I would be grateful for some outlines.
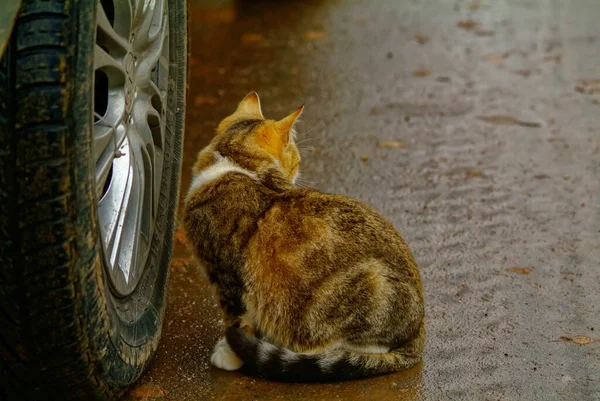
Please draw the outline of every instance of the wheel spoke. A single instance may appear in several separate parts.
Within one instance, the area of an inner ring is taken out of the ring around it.
[[[120,61],[116,59],[104,50],[103,48],[96,44],[94,50],[94,67],[96,70],[108,67],[116,70],[120,72],[124,75],[126,75],[125,69]]]
[[[135,39],[133,44],[135,50],[140,51],[147,50],[154,41],[166,33],[164,27],[166,20],[166,8],[163,0],[152,0],[148,1],[145,1],[141,12],[137,11],[139,17],[135,20],[134,24]]]
[[[131,21],[129,21],[129,26],[126,27],[122,24],[116,25],[126,32],[118,33],[110,22],[102,5],[98,2],[97,11],[97,24],[99,37],[98,40],[103,46],[119,53],[125,53],[129,46],[128,40],[126,39],[129,35]],[[123,13],[117,13],[116,18],[120,19],[124,17]],[[118,4],[123,3],[120,1],[114,2]]]
[[[144,146],[154,146],[153,136],[148,121],[149,117],[151,120],[155,119],[160,120],[160,117],[151,104],[151,100],[146,91],[140,91],[135,99],[132,110],[133,123],[135,124],[136,132],[139,136]]]
[[[131,155],[129,151],[129,143],[126,138],[120,150],[124,155],[113,161],[113,172],[109,189],[99,203],[99,215],[102,226],[103,242],[109,258],[111,265],[114,265],[119,250],[125,217],[131,193],[133,182],[133,171],[131,165]]]

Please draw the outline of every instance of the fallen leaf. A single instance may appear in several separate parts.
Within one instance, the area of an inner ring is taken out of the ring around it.
[[[544,61],[552,61],[556,63],[560,63],[562,59],[562,56],[560,55],[556,55],[554,56],[550,55],[544,57]]]
[[[420,78],[426,77],[430,75],[430,71],[428,69],[424,68],[420,68],[416,70],[411,74],[415,77]]]
[[[550,177],[549,175],[545,174],[538,174],[534,176],[535,179],[540,180],[545,179],[549,179]]]
[[[209,105],[214,105],[218,103],[218,99],[213,97],[200,96],[196,96],[194,99],[194,105],[196,106]]]
[[[541,127],[541,124],[536,122],[529,122],[520,120],[510,116],[502,115],[491,115],[489,116],[477,116],[478,119],[492,124],[503,125],[517,125],[530,128],[537,128]]]
[[[581,93],[590,94],[600,93],[600,79],[577,79],[578,84],[575,88],[576,91]]]
[[[384,148],[404,148],[408,146],[408,144],[402,141],[380,141],[378,144],[379,147]]]
[[[467,178],[487,178],[487,177],[483,172],[475,170],[467,170],[466,173]]]
[[[482,60],[486,62],[499,63],[503,62],[505,60],[510,56],[510,52],[504,52],[506,53],[498,54],[493,54],[487,55],[482,57]]]
[[[178,226],[175,233],[175,237],[180,243],[185,245],[186,243],[186,237],[183,229],[182,226]]]
[[[532,73],[532,71],[527,69],[522,69],[524,70],[518,70],[514,71],[515,73],[524,77],[524,78],[528,78]]]
[[[450,77],[446,76],[440,76],[435,79],[439,82],[445,83],[448,83],[452,81]]]
[[[532,269],[527,267],[514,267],[507,269],[508,272],[521,274],[525,275],[526,274],[530,274],[532,271]]]
[[[592,338],[584,336],[577,336],[573,337],[561,336],[560,339],[564,341],[570,341],[580,345],[585,345],[596,342],[600,341],[600,339],[596,338]]]
[[[326,32],[322,31],[310,31],[305,33],[304,37],[309,40],[321,40],[326,38],[327,36]]]
[[[600,79],[578,79],[577,82],[582,85],[587,86],[589,86],[600,85]]]
[[[166,393],[164,389],[156,385],[150,384],[142,384],[133,388],[129,393],[130,397],[139,398],[145,400],[151,397],[165,397]]]
[[[428,42],[431,38],[428,36],[427,36],[420,34],[416,34],[412,37],[421,45],[422,45]]]
[[[364,154],[360,156],[360,160],[364,162],[367,162],[369,160],[369,156],[366,154]]]
[[[470,31],[476,29],[474,28],[478,27],[478,23],[471,19],[467,19],[469,20],[462,20],[457,22],[457,26],[462,29],[466,31]]]

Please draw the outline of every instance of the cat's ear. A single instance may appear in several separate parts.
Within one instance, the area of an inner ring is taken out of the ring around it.
[[[289,141],[291,131],[294,125],[304,109],[304,105],[302,105],[289,115],[282,119],[276,122],[277,129],[281,135],[284,135],[285,143]]]
[[[245,96],[238,106],[234,114],[240,113],[252,116],[257,118],[264,119],[261,108],[260,100],[258,95],[256,92],[252,92]]]

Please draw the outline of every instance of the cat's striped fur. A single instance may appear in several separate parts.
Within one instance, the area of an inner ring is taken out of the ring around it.
[[[350,198],[297,187],[292,183],[298,172],[300,157],[294,142],[293,126],[302,108],[280,121],[264,120],[258,97],[254,92],[242,101],[235,113],[222,121],[211,144],[200,152],[195,166],[193,183],[185,201],[184,226],[189,241],[215,287],[224,315],[226,339],[219,342],[211,360],[219,367],[232,370],[242,366],[264,377],[290,381],[321,381],[349,379],[391,372],[412,367],[420,361],[424,345],[424,314],[422,286],[416,264],[406,244],[391,224],[370,207]]]

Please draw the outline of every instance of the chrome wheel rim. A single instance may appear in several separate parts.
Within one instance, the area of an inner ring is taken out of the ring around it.
[[[166,114],[169,65],[168,19],[167,0],[100,0],[97,7],[96,28],[96,41],[94,51],[94,124],[92,146],[95,169],[95,193],[98,200],[98,217],[101,237],[111,287],[117,295],[126,296],[134,290],[142,277],[154,231],[164,163],[163,154],[166,131]]]

